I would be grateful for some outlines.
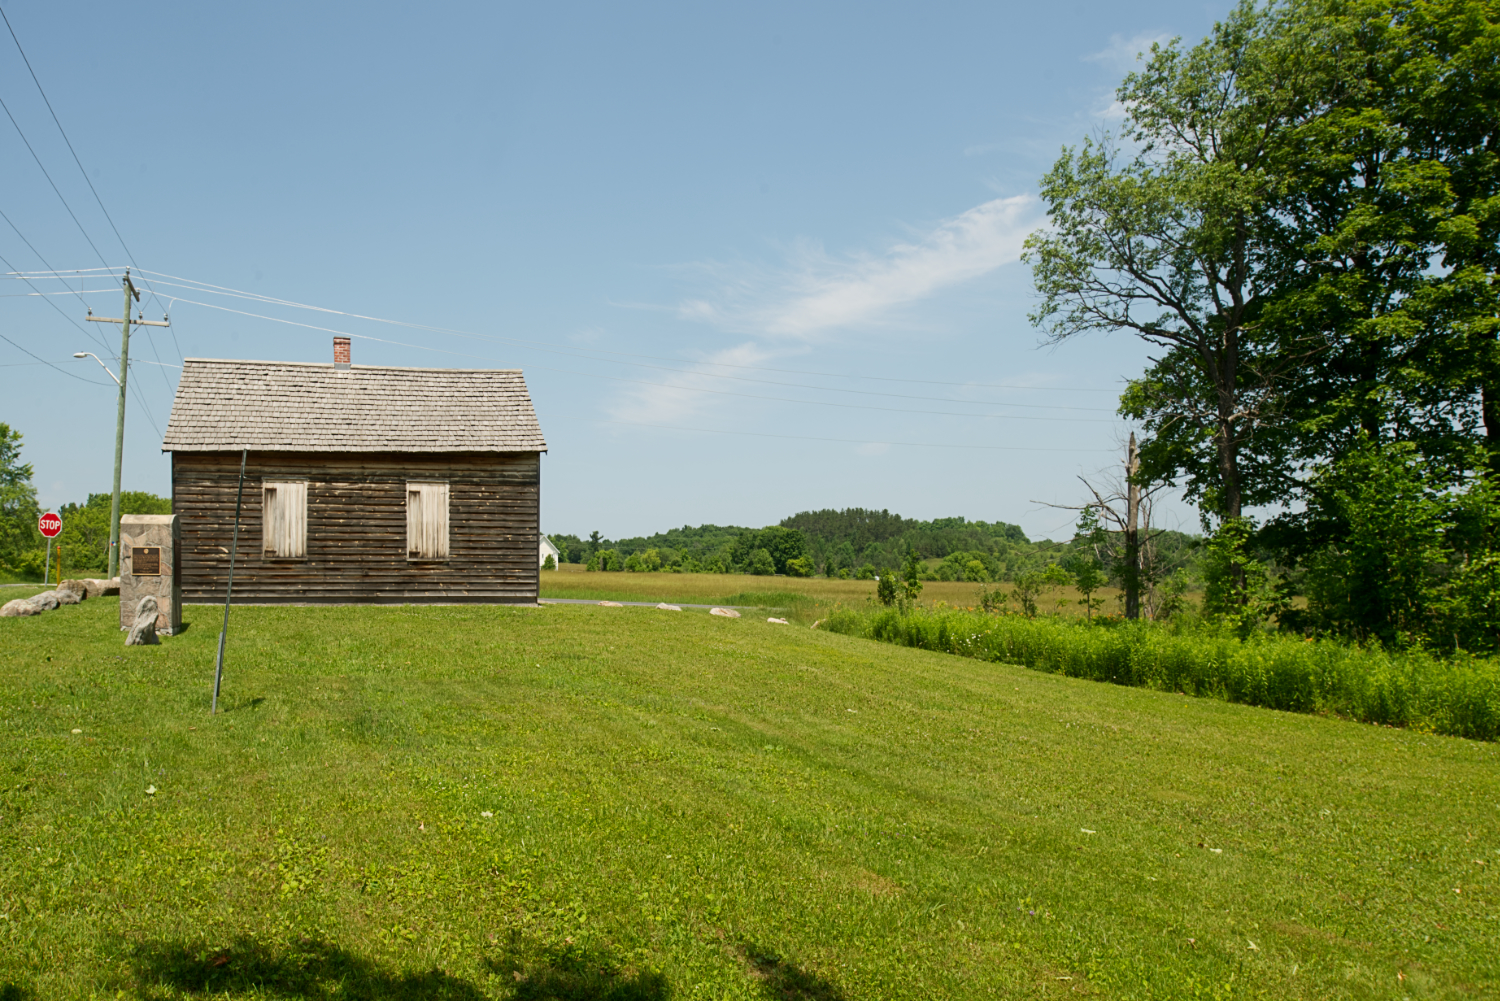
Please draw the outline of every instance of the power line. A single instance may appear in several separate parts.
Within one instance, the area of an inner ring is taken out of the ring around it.
[[[47,180],[84,237],[101,261],[106,260],[91,239],[48,172],[3,99],[0,99],[0,109],[4,110]]]
[[[101,346],[105,352],[113,358],[118,357],[111,353],[109,347],[100,336],[83,327],[65,312],[52,300],[52,299],[48,298],[43,300],[88,337]],[[31,245],[4,213],[0,211],[0,215],[13,228],[30,249]],[[0,263],[14,271],[14,266],[2,256],[0,256]],[[28,279],[24,279],[29,287],[35,288]],[[40,259],[41,255],[32,248]],[[42,263],[47,263],[44,258]]]
[[[536,342],[415,323],[354,313],[287,300],[210,284],[146,269],[148,273],[192,284],[177,286],[256,300],[263,302],[434,332],[511,344],[523,345],[551,353],[570,354],[576,357],[590,357],[582,352],[567,352],[541,346]],[[701,362],[697,364],[739,369],[832,378],[939,385],[972,388],[992,388],[1028,391],[1114,393],[1115,389],[1094,389],[1079,387],[1050,387],[911,379],[818,372],[720,362]],[[594,353],[621,357],[680,362],[680,359],[599,349]]]
[[[139,389],[138,385],[134,382],[129,382],[129,390],[135,394],[139,408],[155,431],[159,439],[163,437],[162,433],[155,421]]]
[[[648,423],[601,419],[564,417],[559,419],[590,423],[599,423],[646,427],[697,433],[709,433],[808,441],[929,448],[947,448],[973,450],[1035,451],[1040,452],[1086,452],[1096,454],[1114,449],[1067,449],[1015,446],[973,445],[949,443],[921,443],[890,441],[873,441],[822,437],[786,435],[760,432],[681,427]]]
[[[272,305],[278,305],[497,343],[521,346],[531,350],[590,360],[601,360],[600,355],[682,363],[680,359],[599,349],[591,353],[561,350],[523,339],[477,333],[349,312],[221,286],[147,269],[139,270],[171,280],[158,283],[195,291],[241,298]],[[712,361],[694,363],[703,366],[829,378],[946,386],[974,389],[998,389],[1033,392],[1115,393],[1114,389],[964,382],[869,376],[810,371]],[[981,405],[993,405],[986,401],[969,401],[891,393],[884,393],[754,379],[698,370],[624,362],[635,366],[679,373],[819,391]],[[1038,409],[1051,409],[1114,412],[1112,408],[1096,408],[1007,403],[1001,405]],[[295,322],[244,312],[248,316],[289,323]],[[171,300],[200,305],[210,305],[172,296]],[[386,341],[395,345],[403,342]],[[319,330],[331,329],[311,326]]]
[[[0,334],[0,338],[27,355],[35,359],[41,364],[46,365],[65,375],[93,385],[107,386],[108,384],[99,383],[93,380],[87,379],[74,373],[68,372],[57,365],[42,358],[3,334]]]
[[[7,16],[1,7],[0,9],[0,19],[3,19],[6,26],[37,88],[69,150],[84,179],[106,219],[111,227],[127,257],[133,266],[135,265],[135,260],[132,253],[126,244],[121,234],[104,204],[81,162],[76,150],[62,125],[58,116],[50,102],[40,81],[25,52],[13,27],[10,23]],[[145,281],[146,285],[153,298],[157,298],[154,292],[151,288],[150,281]],[[158,303],[160,306],[160,300],[158,299]],[[87,240],[87,234],[85,236]],[[92,241],[90,243],[92,247]]]
[[[686,387],[539,365],[534,368],[571,375],[693,393],[705,393],[759,400],[845,409],[868,410],[918,415],[939,415],[975,418],[1061,422],[1116,423],[1116,421],[1091,418],[1046,417],[1042,416],[995,414],[978,414],[883,407],[822,401],[772,397],[714,389]],[[494,360],[482,356],[353,333],[264,315],[217,305],[179,298],[177,301],[247,316],[369,341],[488,361]]]
[[[66,144],[96,201],[133,265],[134,259],[92,183],[44,90],[14,30],[2,8],[0,8],[0,19],[3,19],[24,62]]]

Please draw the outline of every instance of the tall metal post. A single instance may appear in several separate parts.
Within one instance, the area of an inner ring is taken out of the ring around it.
[[[139,299],[126,268],[123,282],[124,292],[124,308],[122,324],[122,343],[120,354],[119,392],[110,524],[110,544],[108,566],[108,577],[113,578],[119,573],[120,505],[121,475],[123,455],[123,435],[126,411],[126,381],[128,377],[128,356],[131,321],[130,315],[132,294]]]
[[[248,452],[247,448],[242,451],[242,462],[238,485],[235,520],[230,554],[231,558],[226,589],[226,601],[218,646],[211,712],[215,716],[221,683],[232,589],[242,502],[244,477]]]

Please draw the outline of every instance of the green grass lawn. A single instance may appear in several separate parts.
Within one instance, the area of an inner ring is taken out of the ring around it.
[[[116,599],[95,599],[30,619],[0,619],[0,998],[592,999],[1181,998],[1482,998],[1500,994],[1500,749],[1493,745],[1089,682],[763,621],[630,608],[542,607],[239,608],[233,612],[222,716],[207,716],[218,610],[189,606],[190,629],[154,648],[123,648]]]
[[[837,604],[862,606],[875,598],[877,584],[872,580],[754,576],[739,574],[716,574],[585,572],[571,565],[556,571],[540,572],[540,596],[544,598],[577,598],[625,601],[654,601],[798,607],[815,616]],[[977,605],[979,585],[971,582],[925,581],[921,597],[924,606],[941,602],[958,608]],[[1050,589],[1041,601],[1046,612],[1081,617],[1085,611],[1077,604],[1078,594],[1073,588]],[[1094,597],[1105,599],[1105,610],[1117,610],[1119,589],[1109,588],[1098,591]]]

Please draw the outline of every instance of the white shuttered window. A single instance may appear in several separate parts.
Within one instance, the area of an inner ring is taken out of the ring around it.
[[[306,481],[263,481],[263,557],[267,559],[301,559],[306,557],[306,519],[307,485]]]
[[[407,491],[408,560],[446,560],[449,555],[449,484],[434,482],[408,482]]]

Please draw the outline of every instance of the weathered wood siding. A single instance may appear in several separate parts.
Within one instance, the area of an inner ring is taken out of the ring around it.
[[[249,453],[233,593],[234,603],[440,603],[453,602],[532,603],[538,597],[539,453]],[[241,454],[173,452],[173,511],[181,516],[182,592],[184,603],[224,601]],[[264,559],[261,550],[262,483],[264,479],[307,479],[307,557],[294,561]],[[410,480],[444,480],[450,484],[450,557],[442,562],[412,562],[407,559],[406,483]]]

